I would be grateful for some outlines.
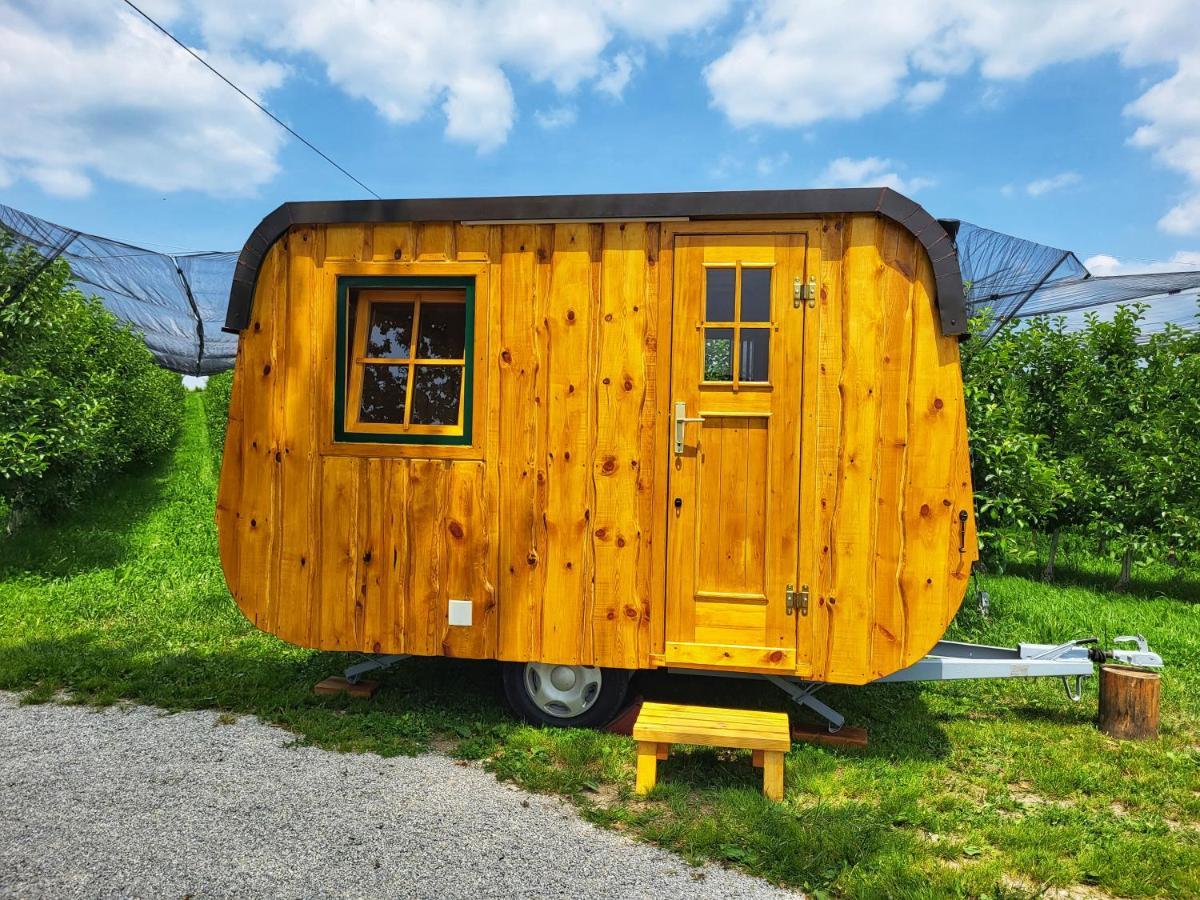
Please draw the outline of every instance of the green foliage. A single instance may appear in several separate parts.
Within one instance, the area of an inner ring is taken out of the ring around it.
[[[819,897],[1200,897],[1200,581],[1195,567],[1146,564],[1126,597],[1110,592],[1116,564],[1089,554],[1068,534],[1070,586],[1048,586],[1014,571],[986,578],[993,610],[986,619],[966,605],[948,637],[1001,646],[1086,635],[1144,634],[1168,662],[1161,698],[1162,737],[1152,742],[1113,742],[1095,729],[1096,687],[1090,679],[1082,703],[1071,704],[1056,679],[827,686],[821,697],[871,734],[867,749],[841,749],[796,742],[787,757],[783,803],[766,801],[748,753],[674,747],[649,798],[633,795],[635,742],[614,734],[523,727],[502,706],[495,662],[444,658],[410,659],[380,674],[383,689],[371,700],[313,695],[312,684],[348,665],[347,654],[305,651],[258,630],[242,616],[227,592],[219,564],[213,512],[215,482],[200,396],[188,395],[184,430],[173,459],[137,470],[100,488],[94,501],[52,526],[36,523],[14,536],[0,536],[0,690],[28,691],[24,700],[104,704],[126,699],[170,709],[211,709],[214,722],[249,714],[286,729],[303,745],[395,756],[441,747],[527,789],[565,794],[587,818],[699,861],[715,860]],[[766,682],[643,672],[634,690],[649,700],[796,711],[787,696]]]
[[[233,379],[233,371],[229,370],[209,377],[203,396],[204,409],[208,432],[208,437],[214,462],[214,467],[219,470],[223,454]]]
[[[65,262],[57,261],[42,269],[42,259],[29,248],[13,249],[9,238],[0,235],[0,503],[15,520],[30,514],[52,514],[74,505],[95,486],[130,464],[146,462],[164,453],[173,444],[181,425],[184,390],[179,377],[158,367],[138,335],[121,324],[94,298],[87,298],[69,284],[70,272]],[[14,288],[28,282],[19,294]]]
[[[967,341],[962,351],[977,505],[987,561],[994,561],[1006,551],[1002,535],[1036,530],[1056,533],[1065,528],[1082,529],[1120,550],[1163,555],[1192,547],[1200,536],[1200,399],[1195,388],[1200,370],[1200,337],[1174,327],[1145,338],[1140,331],[1146,306],[1135,304],[1120,307],[1109,321],[1090,314],[1083,329],[1067,332],[1064,320],[1039,319],[1004,327],[989,343]],[[987,318],[976,321],[974,330],[983,331]]]
[[[1028,349],[1024,333],[1005,327],[990,342],[968,341],[963,345],[963,367],[973,476],[981,544],[985,562],[996,562],[1002,551],[1001,537],[1006,529],[1031,529],[1043,524],[1070,501],[1071,487],[1051,460],[1046,448],[1049,439],[1031,426],[1038,412],[1030,398],[1024,374]],[[972,330],[980,333],[988,326],[986,317],[975,320]]]

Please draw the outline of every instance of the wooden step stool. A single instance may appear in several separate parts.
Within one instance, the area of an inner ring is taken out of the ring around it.
[[[788,715],[781,713],[655,703],[644,703],[633,729],[632,735],[638,742],[636,793],[645,794],[656,784],[656,761],[667,759],[671,743],[678,743],[753,750],[752,764],[763,769],[763,792],[771,800],[781,800],[783,796],[784,755],[791,747]]]

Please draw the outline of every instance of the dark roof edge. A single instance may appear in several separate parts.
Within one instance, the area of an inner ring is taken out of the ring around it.
[[[671,193],[572,195],[393,200],[322,201],[285,203],[263,219],[247,240],[238,259],[231,289],[224,331],[236,334],[248,327],[256,281],[261,264],[271,246],[293,225],[423,221],[600,220],[689,218],[693,220],[716,219],[787,218],[844,213],[876,213],[891,219],[912,233],[925,248],[932,263],[942,333],[949,335],[967,334],[967,315],[962,281],[954,241],[944,226],[915,202],[889,188],[846,188],[836,189]]]

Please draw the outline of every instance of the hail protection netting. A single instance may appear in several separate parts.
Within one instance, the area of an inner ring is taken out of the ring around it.
[[[990,308],[991,318],[987,332],[977,336],[987,339],[1009,321],[1045,315],[1065,316],[1068,327],[1083,325],[1085,312],[1094,312],[1104,318],[1112,313],[1120,302],[1142,301],[1150,306],[1141,324],[1145,334],[1161,331],[1168,323],[1191,331],[1200,328],[1200,271],[1093,277],[1072,252],[1040,244],[956,220],[944,222],[956,242],[970,315]]]
[[[0,226],[19,243],[33,247],[48,263],[62,257],[70,266],[75,284],[86,294],[98,296],[109,311],[142,332],[147,345],[162,366],[183,374],[212,374],[233,367],[238,337],[222,332],[237,255],[231,252],[165,254],[69,229],[0,204]],[[1200,329],[1200,271],[1100,277],[1091,275],[1075,254],[956,220],[942,220],[956,244],[971,315],[989,307],[993,315],[984,340],[1009,321],[1044,315],[1066,316],[1069,327],[1082,323],[1085,313],[1110,314],[1117,304],[1137,300],[1150,305],[1141,325],[1146,333],[1162,330],[1169,322],[1189,330]]]
[[[149,349],[162,366],[179,373],[195,375],[210,374],[232,368],[238,337],[221,332],[237,255],[229,252],[195,253],[175,255],[161,253],[62,227],[0,204],[0,225],[18,244],[32,246],[48,263],[60,257],[69,264],[74,282],[84,294],[97,296],[109,311],[141,332]]]

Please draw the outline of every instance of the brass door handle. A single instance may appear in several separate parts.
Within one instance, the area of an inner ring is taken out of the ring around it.
[[[694,417],[688,417],[685,401],[677,401],[674,405],[674,452],[678,455],[683,453],[686,423],[700,423],[705,421],[704,416]]]

